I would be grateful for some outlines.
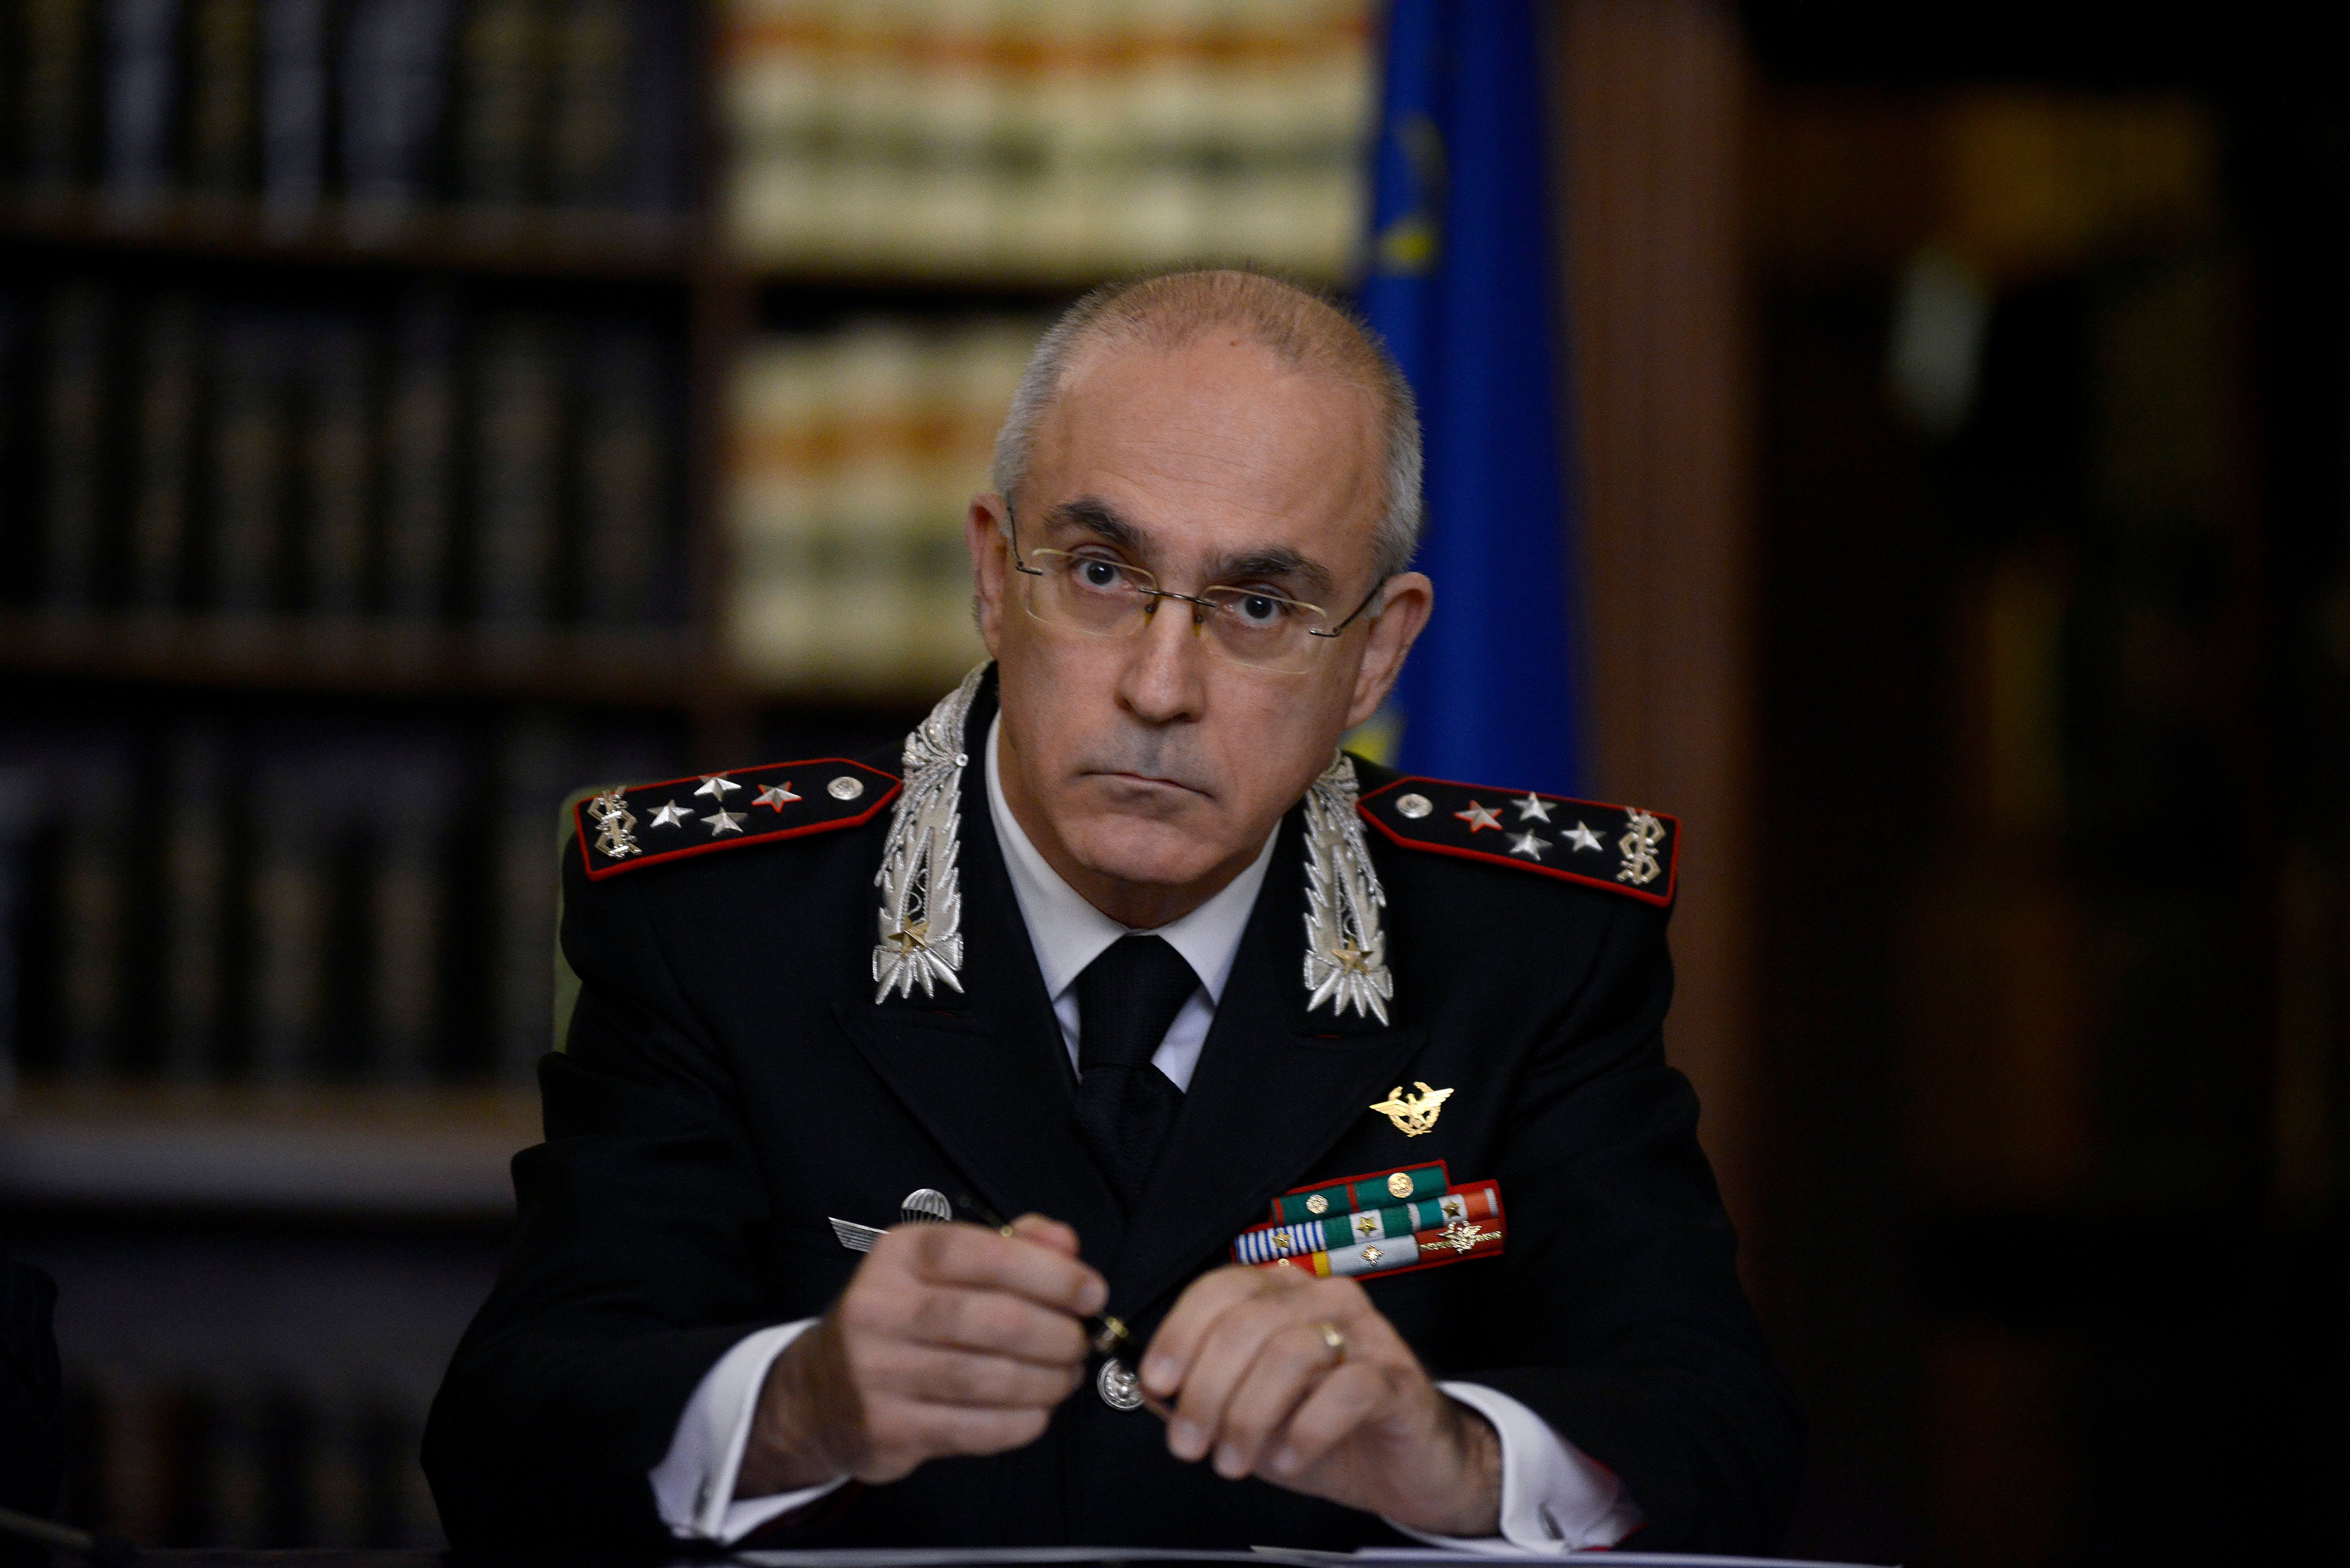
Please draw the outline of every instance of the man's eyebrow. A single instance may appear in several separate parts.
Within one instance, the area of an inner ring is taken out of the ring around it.
[[[1210,571],[1211,581],[1228,583],[1287,579],[1311,594],[1326,595],[1334,584],[1330,572],[1317,563],[1289,547],[1277,547],[1220,558]]]
[[[1145,552],[1148,541],[1143,532],[1099,498],[1087,495],[1056,504],[1045,514],[1047,525],[1081,529],[1137,556]]]
[[[1327,595],[1335,581],[1329,570],[1293,548],[1277,546],[1220,557],[1211,563],[1205,579],[1209,583],[1290,582],[1308,594]],[[1055,505],[1046,514],[1047,525],[1082,530],[1139,559],[1149,555],[1149,536],[1099,497],[1086,495]]]

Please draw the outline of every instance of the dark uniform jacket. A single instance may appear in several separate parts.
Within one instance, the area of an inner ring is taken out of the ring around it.
[[[896,777],[890,767],[807,762],[774,774],[837,826],[588,878],[577,842],[567,856],[564,952],[584,983],[563,1051],[542,1063],[546,1142],[515,1159],[520,1226],[503,1277],[458,1349],[431,1417],[423,1459],[453,1544],[669,1544],[647,1481],[701,1377],[745,1334],[825,1312],[858,1265],[827,1220],[889,1225],[910,1189],[969,1191],[1004,1214],[1038,1210],[1072,1224],[1139,1343],[1284,1189],[1440,1158],[1455,1183],[1498,1179],[1508,1226],[1503,1255],[1366,1280],[1368,1294],[1433,1373],[1506,1391],[1620,1477],[1649,1521],[1627,1545],[1648,1550],[1769,1551],[1792,1505],[1798,1425],[1733,1272],[1734,1240],[1697,1139],[1695,1096],[1664,1059],[1659,1031],[1672,987],[1661,903],[1611,888],[1604,868],[1585,881],[1538,873],[1452,815],[1471,796],[1510,818],[1503,794],[1410,780],[1357,763],[1395,986],[1388,1022],[1305,1008],[1303,810],[1289,814],[1166,1150],[1136,1210],[1125,1215],[1073,1127],[1075,1078],[992,827],[980,763],[995,701],[991,678],[969,712],[961,805],[963,989],[875,1002],[876,877]],[[1153,1415],[1109,1408],[1087,1382],[1033,1446],[993,1458],[933,1460],[898,1483],[868,1489],[774,1543],[1360,1545],[1400,1539],[1375,1516],[1173,1460]],[[1453,1090],[1431,1131],[1415,1137],[1368,1107],[1414,1080]],[[847,804],[817,792],[840,775],[868,786]]]

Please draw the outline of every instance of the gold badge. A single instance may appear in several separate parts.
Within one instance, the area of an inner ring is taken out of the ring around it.
[[[1367,1246],[1363,1249],[1361,1256],[1366,1262],[1375,1264],[1381,1261],[1385,1253],[1377,1246]]]
[[[1473,1222],[1463,1220],[1454,1221],[1443,1228],[1442,1233],[1426,1243],[1430,1248],[1443,1247],[1462,1254],[1470,1251],[1482,1241],[1493,1239],[1496,1233],[1485,1231]]]
[[[1380,1222],[1377,1215],[1366,1213],[1358,1217],[1356,1222],[1356,1229],[1358,1235],[1367,1238],[1378,1235],[1380,1229]]]
[[[1399,1085],[1391,1089],[1389,1098],[1368,1107],[1374,1111],[1388,1116],[1396,1128],[1409,1137],[1417,1137],[1430,1131],[1436,1123],[1443,1105],[1455,1091],[1451,1088],[1432,1090],[1425,1081],[1414,1081],[1418,1094],[1405,1095]]]
[[[1390,1195],[1398,1199],[1409,1199],[1413,1189],[1413,1179],[1407,1171],[1396,1171],[1387,1179],[1386,1185]]]
[[[1326,1214],[1329,1206],[1327,1198],[1322,1194],[1316,1193],[1308,1197],[1305,1200],[1305,1206],[1308,1212],[1316,1216]]]
[[[1294,1246],[1293,1239],[1286,1231],[1276,1231],[1273,1237],[1273,1245],[1275,1251],[1283,1255],[1282,1262],[1286,1262],[1286,1254],[1292,1251]]]

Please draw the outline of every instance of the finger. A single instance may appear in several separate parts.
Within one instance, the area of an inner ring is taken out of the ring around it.
[[[1155,1333],[1141,1365],[1145,1389],[1159,1398],[1170,1398],[1182,1387],[1200,1348],[1216,1320],[1233,1304],[1289,1282],[1305,1283],[1293,1271],[1230,1266],[1204,1275],[1188,1287]]]
[[[908,1261],[915,1275],[934,1284],[972,1286],[1013,1293],[1045,1306],[1079,1315],[1098,1312],[1107,1298],[1107,1285],[1097,1272],[1074,1256],[1018,1236],[1007,1237],[974,1225],[960,1224],[906,1226],[886,1233],[874,1253],[896,1241],[890,1257]]]
[[[1204,1456],[1221,1438],[1227,1406],[1267,1340],[1310,1312],[1321,1316],[1299,1291],[1274,1285],[1228,1306],[1211,1324],[1182,1380],[1169,1429],[1170,1449],[1178,1458],[1190,1460]]]
[[[870,1369],[868,1382],[875,1390],[913,1401],[960,1407],[1049,1409],[1066,1399],[1084,1378],[1079,1360],[1052,1366],[1009,1356],[907,1345],[891,1347]]]
[[[1015,1219],[1009,1228],[1014,1238],[1047,1248],[1073,1259],[1079,1255],[1079,1240],[1075,1231],[1066,1224],[1038,1214],[1029,1213]]]
[[[903,1307],[901,1333],[882,1335],[943,1349],[993,1354],[1045,1365],[1068,1365],[1083,1360],[1087,1349],[1079,1319],[1022,1297],[997,1291],[930,1288]]]
[[[1367,1424],[1382,1416],[1396,1394],[1395,1382],[1389,1368],[1351,1362],[1326,1375],[1294,1412],[1259,1460],[1259,1469],[1284,1480],[1308,1472]]]
[[[1266,1336],[1232,1393],[1215,1433],[1214,1468],[1227,1480],[1236,1480],[1253,1471],[1267,1449],[1277,1441],[1293,1415],[1343,1363],[1316,1325],[1292,1319]]]

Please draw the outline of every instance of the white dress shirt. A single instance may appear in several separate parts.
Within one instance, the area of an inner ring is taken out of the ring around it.
[[[1479,1539],[1440,1537],[1388,1521],[1419,1540],[1455,1549],[1559,1553],[1612,1546],[1639,1526],[1644,1517],[1612,1472],[1580,1452],[1520,1401],[1482,1385],[1446,1380],[1437,1386],[1486,1417],[1499,1436],[1503,1467],[1499,1535]],[[791,1492],[737,1501],[733,1494],[761,1389],[771,1364],[815,1319],[759,1330],[737,1344],[708,1372],[689,1400],[666,1456],[650,1473],[661,1519],[680,1539],[733,1542],[775,1518],[812,1502],[843,1483],[837,1480]],[[1075,982],[1087,964],[1130,929],[1095,909],[1050,867],[1008,808],[1001,785],[998,723],[990,723],[984,769],[990,815],[1073,1067],[1077,1064],[1079,1019]],[[1239,877],[1200,908],[1154,931],[1181,953],[1200,981],[1151,1059],[1178,1089],[1187,1089],[1272,857],[1276,833]]]

